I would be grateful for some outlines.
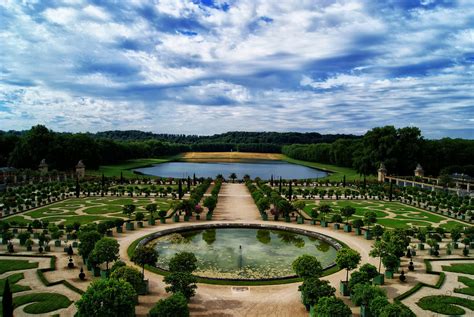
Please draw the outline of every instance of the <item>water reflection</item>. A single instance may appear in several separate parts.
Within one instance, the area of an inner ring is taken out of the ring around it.
[[[172,234],[158,238],[151,242],[159,253],[157,265],[166,269],[172,256],[179,252],[193,252],[196,256],[198,263],[197,275],[222,278],[257,278],[280,277],[294,274],[291,267],[292,261],[302,254],[308,254],[316,256],[325,267],[335,260],[336,251],[330,245],[315,238],[280,230],[275,230],[240,228],[218,228],[212,229],[191,231],[179,234]]]

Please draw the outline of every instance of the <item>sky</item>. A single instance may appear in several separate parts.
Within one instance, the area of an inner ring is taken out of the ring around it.
[[[54,130],[75,132],[134,129],[161,133],[210,134],[232,131],[287,131],[362,134],[374,127],[386,125],[419,127],[426,138],[457,137],[474,139],[474,0],[468,0],[227,0],[148,0],[56,0],[0,0],[0,130],[24,130],[41,123]]]

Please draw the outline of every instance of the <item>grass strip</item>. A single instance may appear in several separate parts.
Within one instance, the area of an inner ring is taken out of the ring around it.
[[[0,260],[0,274],[2,274],[6,272],[13,271],[28,269],[37,268],[39,263],[35,262],[31,263],[27,260],[12,260],[8,259],[6,260]]]

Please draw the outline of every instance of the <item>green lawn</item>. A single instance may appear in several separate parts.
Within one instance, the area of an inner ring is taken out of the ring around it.
[[[363,180],[363,178],[357,173],[355,169],[336,166],[334,165],[311,162],[293,159],[286,156],[282,154],[282,160],[292,163],[319,169],[331,172],[332,174],[327,177],[322,179],[327,179],[331,181],[336,181],[341,182],[345,174],[346,177],[346,181]],[[375,176],[368,176],[365,178],[370,179],[375,178]]]
[[[339,211],[343,206],[351,206],[355,208],[357,212],[349,219],[362,219],[366,211],[374,211],[377,215],[377,223],[385,227],[392,228],[408,228],[411,226],[427,226],[431,225],[436,227],[439,223],[447,218],[442,216],[397,202],[392,202],[373,200],[319,200],[320,204],[328,204],[332,207],[333,211],[327,215],[326,220],[330,220],[332,214]],[[306,203],[304,210],[308,216],[311,209],[318,206],[314,200],[304,200]],[[450,220],[446,223],[440,226],[448,230],[458,225],[466,225],[460,222]],[[396,215],[394,218],[388,218],[390,212]],[[317,219],[322,219],[320,214]]]
[[[458,263],[456,264],[452,264],[449,266],[442,266],[442,270],[445,271],[457,273],[462,273],[467,274],[474,275],[474,263]]]
[[[474,301],[466,298],[442,295],[438,295],[436,296],[427,296],[420,299],[417,303],[418,306],[424,310],[428,310],[436,313],[453,316],[454,315],[463,315],[467,312],[462,308],[458,306],[461,306],[469,309],[474,311]]]
[[[25,278],[23,273],[15,273],[3,279],[0,279],[0,296],[4,295],[3,294],[5,284],[7,279],[8,279],[12,293],[20,292],[32,289],[29,286],[19,285],[15,283]]]
[[[87,175],[92,175],[99,176],[103,174],[107,177],[120,177],[121,173],[123,174],[123,177],[134,178],[143,176],[134,174],[132,170],[138,168],[149,166],[149,165],[158,164],[179,159],[180,155],[176,156],[172,156],[160,158],[148,158],[128,160],[128,161],[118,164],[100,166],[98,170],[87,170]]]
[[[458,276],[458,282],[460,282],[466,285],[468,287],[462,288],[455,288],[454,291],[455,293],[459,293],[467,295],[474,296],[474,279],[469,278],[464,276]]]
[[[25,295],[18,296],[13,298],[14,307],[18,307],[27,304],[23,309],[25,313],[32,314],[42,314],[54,311],[63,308],[69,307],[72,303],[72,301],[64,295],[55,293],[34,293]]]
[[[4,259],[0,260],[0,274],[11,271],[22,270],[27,269],[36,268],[38,267],[38,263],[37,262],[33,262],[31,263],[27,260],[17,260]]]
[[[169,210],[173,201],[171,198],[163,197],[144,198],[144,197],[133,198],[129,197],[86,197],[78,199],[76,198],[52,204],[32,211],[26,212],[21,215],[17,215],[7,218],[8,221],[15,221],[18,223],[30,223],[33,221],[25,217],[29,217],[40,220],[46,220],[52,223],[72,224],[76,222],[83,224],[105,220],[114,220],[118,218],[126,219],[126,217],[122,212],[123,206],[127,204],[133,204],[137,206],[136,211],[144,212],[147,217],[146,206],[151,203],[156,203],[159,210]],[[87,215],[81,214],[81,211]]]

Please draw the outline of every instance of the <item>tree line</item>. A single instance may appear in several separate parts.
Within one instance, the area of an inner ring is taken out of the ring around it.
[[[428,140],[423,138],[419,129],[415,127],[396,128],[392,126],[378,127],[371,130],[361,137],[351,135],[285,132],[231,132],[209,136],[191,136],[172,134],[157,134],[139,131],[110,131],[95,133],[60,133],[52,131],[41,124],[26,131],[0,132],[0,166],[7,166],[36,169],[41,159],[46,159],[51,169],[71,170],[81,158],[89,168],[95,168],[100,165],[117,163],[129,159],[175,155],[187,151],[210,152],[236,151],[247,152],[282,153],[292,158],[308,161],[355,168],[359,173],[364,175],[375,174],[381,162],[385,164],[390,174],[401,175],[412,175],[418,162],[423,166],[426,175],[438,175],[442,172],[448,173],[461,172],[472,176],[474,157],[474,140],[444,138],[439,140]]]
[[[346,167],[354,167],[361,175],[368,175],[376,173],[380,163],[384,163],[389,173],[393,175],[412,175],[418,163],[422,165],[426,175],[436,176],[442,173],[465,173],[474,177],[473,171],[474,153],[474,140],[444,138],[437,140],[428,140],[423,138],[419,129],[415,127],[396,128],[392,126],[376,127],[369,131],[360,139],[339,139],[332,143],[306,144],[298,144],[283,146],[282,153],[294,159],[330,164]]]

